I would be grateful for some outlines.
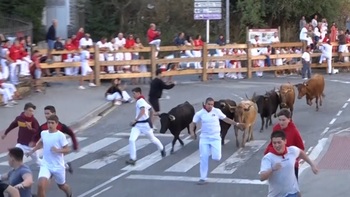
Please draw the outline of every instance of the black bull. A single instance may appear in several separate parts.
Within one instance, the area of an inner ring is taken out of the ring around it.
[[[194,108],[190,103],[186,101],[185,103],[180,104],[173,108],[167,113],[164,113],[160,114],[160,120],[161,126],[160,133],[164,133],[169,129],[172,134],[174,137],[172,142],[172,146],[171,153],[175,152],[174,151],[174,146],[177,140],[178,140],[183,147],[184,144],[182,140],[181,140],[179,136],[182,130],[186,128],[188,129],[188,133],[190,134],[189,126],[193,119],[195,112]]]
[[[270,124],[271,127],[272,123],[272,117],[273,113],[275,118],[277,109],[281,102],[276,90],[272,90],[267,92],[266,91],[265,95],[256,95],[255,97],[255,92],[252,99],[252,101],[256,103],[258,107],[258,112],[260,115],[262,124],[260,130],[261,133],[264,129],[264,123],[265,125],[266,130]],[[266,118],[266,123],[265,121]]]
[[[234,110],[232,107],[236,106],[236,102],[232,100],[227,99],[223,99],[223,100],[216,101],[214,102],[214,106],[215,108],[219,108],[227,117],[228,118],[233,119],[235,115]],[[228,131],[231,126],[231,124],[229,124],[221,120],[220,119],[221,135],[222,145],[224,145],[225,137]]]

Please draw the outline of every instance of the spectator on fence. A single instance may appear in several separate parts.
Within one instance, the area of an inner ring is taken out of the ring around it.
[[[158,53],[160,49],[161,40],[160,38],[161,32],[158,30],[156,30],[156,26],[153,22],[152,24],[151,22],[150,27],[147,32],[147,34],[149,45],[155,45],[157,51],[155,53],[155,57],[159,56],[158,55]]]
[[[5,85],[5,83],[2,72],[2,67],[0,67],[0,93],[2,96],[2,101],[4,105],[4,107],[14,107],[12,106],[18,103],[13,99],[14,94],[13,93],[12,95],[10,90],[13,89],[13,84],[9,84],[12,85],[10,89],[8,84]]]
[[[87,46],[82,46],[82,51],[80,52],[81,66],[81,73],[80,84],[79,89],[85,89],[85,87],[83,85],[84,77],[88,75],[89,75],[89,81],[90,81],[89,85],[90,87],[94,87],[96,86],[93,82],[94,77],[93,72],[93,71],[89,65],[89,60],[90,54],[89,49],[90,49],[89,45]]]
[[[140,38],[138,37],[135,38],[134,49],[139,50],[137,49],[142,49],[144,47],[142,43]],[[139,65],[132,65],[131,70],[133,72],[141,72],[141,65],[137,66]],[[133,60],[137,60],[141,59],[140,56],[139,52],[136,52],[132,53],[132,58]],[[145,72],[147,72],[147,67],[146,70]]]
[[[115,39],[113,36],[110,40],[110,42],[108,42],[109,50],[112,53],[108,53],[108,55],[107,60],[110,61],[115,61],[116,59],[115,55],[116,56],[114,51],[118,50],[115,47]],[[112,74],[115,73],[115,69],[116,69],[114,65],[111,65],[107,67],[107,72]]]
[[[46,35],[46,40],[48,44],[47,58],[47,62],[50,63],[52,63],[52,54],[51,56],[52,51],[54,48],[54,43],[56,39],[56,31],[58,24],[58,22],[55,18],[52,22],[52,24],[48,30],[48,31]]]
[[[339,31],[338,40],[338,45],[339,43],[338,50],[338,61],[340,62],[344,62],[343,52],[344,54],[347,50],[346,40],[346,36],[343,30],[341,30]]]
[[[76,35],[72,35],[71,40],[72,38],[72,44],[77,48],[81,47],[80,46],[80,41],[84,36],[85,35],[84,32],[84,28],[80,28],[77,33]]]
[[[34,81],[34,87],[35,85],[36,92],[41,92],[41,84],[39,79],[40,79],[42,75],[42,71],[40,65],[40,60],[41,56],[42,56],[38,50],[35,50],[33,53],[32,57],[33,65],[30,69],[32,77]]]
[[[276,32],[273,33],[275,34],[271,37],[270,42],[272,44],[281,42],[280,41],[280,40],[278,36],[278,33]]]
[[[322,52],[319,62],[319,64],[323,64],[322,63],[325,58],[327,61],[327,68],[328,66],[327,72],[329,75],[333,74],[332,69],[332,64],[331,66],[332,60],[332,49],[331,42],[329,41],[326,43],[321,43],[321,45],[320,49]]]
[[[111,101],[115,104],[113,105],[120,105],[123,103],[132,102],[132,100],[130,96],[125,90],[126,86],[124,85],[123,87],[121,84],[121,80],[118,78],[111,80],[111,85],[107,90],[105,94],[105,98],[109,101]]]
[[[275,65],[278,66],[282,66],[283,64],[283,60],[282,58],[279,58],[275,59]],[[275,54],[278,55],[284,52],[278,47],[279,48],[275,48]],[[277,77],[281,75],[282,73],[283,75],[283,69],[282,71],[278,70],[276,70],[275,73],[275,77]]]
[[[20,76],[30,76],[30,67],[32,66],[33,62],[32,62],[28,52],[27,53],[26,42],[23,36],[19,38],[20,46],[20,52],[22,63],[20,66],[19,70]]]
[[[233,69],[237,68],[239,68],[237,69],[242,68],[241,65],[241,61],[237,60],[230,60],[228,64],[229,66],[229,68],[233,68]],[[233,72],[231,73],[227,73],[226,76],[230,78],[237,79],[241,79],[245,78],[243,77],[241,72]],[[236,48],[234,49],[233,50],[231,55],[234,56],[232,57],[238,56],[242,54],[242,52]]]
[[[133,35],[131,34],[129,34],[125,40],[125,43],[124,48],[127,49],[135,49],[135,40]],[[132,52],[125,52],[124,55],[124,60],[132,60]],[[125,65],[124,67],[127,73],[128,72],[132,71],[131,65]],[[135,67],[134,64],[133,67]]]
[[[105,67],[103,62],[107,61],[109,48],[109,42],[108,44],[107,39],[106,37],[102,37],[101,40],[96,43],[96,47],[97,45],[99,49],[99,61],[101,61],[101,65],[104,65],[102,66],[101,67],[101,71],[105,71],[106,69],[106,67]]]
[[[255,38],[250,41],[252,45],[253,49],[251,49],[251,54],[252,56],[256,56],[263,55],[264,51],[263,52],[262,48],[258,48],[256,47],[260,47],[260,42],[258,34],[253,37]],[[264,67],[265,61],[266,60],[255,60],[257,61],[253,61],[254,67]],[[256,76],[261,77],[263,76],[263,72],[261,71],[256,71]]]
[[[116,51],[121,50],[123,50],[126,43],[126,39],[124,37],[123,33],[118,33],[118,35],[115,39],[114,47]],[[115,55],[116,60],[120,61],[124,60],[124,53],[122,52],[117,52]],[[123,70],[123,66],[119,65],[117,67],[117,73],[124,73]]]
[[[69,52],[67,54],[63,54],[62,57],[63,61],[66,62],[72,62],[74,61],[75,53],[71,53],[79,48],[74,44],[73,43],[71,38],[68,38],[66,42],[65,43],[64,49]],[[66,76],[68,76],[77,75],[79,67],[65,67],[64,70]]]
[[[57,37],[55,42],[54,45],[54,50],[57,51],[62,51],[64,50],[64,46],[60,37]],[[53,62],[62,62],[62,55],[60,54],[55,54],[51,57],[53,58]],[[62,76],[61,72],[61,68],[55,68],[55,72],[57,76]]]
[[[84,48],[88,47],[89,48],[93,47],[93,42],[91,38],[90,39],[90,35],[89,33],[85,33],[85,36],[79,40],[79,48],[83,49]]]
[[[180,47],[184,46],[185,44],[185,33],[183,32],[181,32],[175,37],[174,42],[175,46]],[[181,58],[181,52],[180,50],[176,50],[174,53],[174,58]],[[174,63],[174,69],[175,69],[179,70],[180,68],[180,64],[181,63],[178,62]]]
[[[10,82],[15,85],[17,85],[19,82],[18,78],[19,66],[23,67],[22,66],[23,62],[22,60],[21,47],[18,39],[17,38],[14,42],[14,43],[9,50],[9,59],[11,63],[10,66]]]
[[[0,60],[3,76],[3,77],[5,80],[5,81],[9,79],[10,71],[9,67],[10,63],[9,52],[9,47],[10,45],[9,40],[6,39],[6,38],[2,38],[5,40],[1,40],[0,55]]]
[[[198,34],[193,42],[194,46],[197,47],[203,47],[204,43],[203,43],[201,35]],[[201,49],[195,49],[191,52],[193,52],[194,57],[202,57],[202,53]],[[195,62],[195,69],[202,69],[201,62]]]

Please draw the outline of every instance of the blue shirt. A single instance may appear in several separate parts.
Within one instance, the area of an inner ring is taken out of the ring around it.
[[[9,184],[12,186],[17,186],[15,185],[19,184],[23,182],[23,175],[28,173],[33,174],[28,166],[23,164],[19,168],[15,169],[14,169],[8,173]],[[31,191],[31,187],[25,187],[27,188],[19,189],[20,196],[23,197],[32,197]]]

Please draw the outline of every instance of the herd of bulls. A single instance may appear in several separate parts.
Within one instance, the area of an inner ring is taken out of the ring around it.
[[[316,73],[312,78],[302,83],[294,85],[290,84],[291,83],[282,84],[279,89],[275,89],[268,91],[263,95],[259,95],[253,94],[252,98],[248,98],[238,103],[229,99],[223,99],[214,102],[214,107],[219,108],[227,117],[232,119],[245,125],[241,142],[241,146],[244,147],[246,142],[253,140],[253,128],[255,124],[257,115],[260,114],[262,124],[260,130],[261,133],[265,128],[272,124],[272,114],[276,118],[277,109],[288,108],[293,116],[295,97],[296,93],[294,87],[296,87],[298,92],[298,100],[305,96],[306,98],[306,103],[311,106],[312,104],[312,100],[315,99],[317,112],[319,108],[319,105],[322,106],[322,100],[325,95],[323,93],[325,85],[324,77]],[[180,104],[172,109],[167,113],[162,113],[160,116],[160,120],[161,126],[160,133],[164,133],[169,129],[174,137],[172,144],[172,149],[171,153],[173,153],[175,142],[179,139],[180,144],[184,145],[179,136],[180,136],[181,131],[187,128],[189,133],[189,126],[192,121],[195,111],[194,107],[187,101],[184,103]],[[225,137],[231,125],[220,120],[222,143],[224,146]],[[234,127],[236,139],[236,146],[239,147],[238,135],[239,127]]]

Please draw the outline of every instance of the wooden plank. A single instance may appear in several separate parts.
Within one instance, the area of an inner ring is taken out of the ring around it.
[[[136,65],[147,64],[145,65],[151,64],[151,61],[148,59],[144,59],[146,60],[125,60],[109,61],[100,61],[100,65],[105,66],[112,66],[117,65],[121,66],[126,65]]]
[[[81,66],[81,62],[58,62],[56,63],[49,64],[45,63],[40,63],[41,68],[43,69],[58,68],[75,67],[79,67]],[[89,61],[89,66],[94,66],[94,61],[89,60],[91,61]]]
[[[186,70],[174,70],[170,71],[162,72],[162,76],[176,76],[187,75],[202,74],[202,69],[188,69]]]
[[[243,60],[247,60],[247,55],[243,54],[245,55],[232,56],[234,55],[217,56],[212,56],[208,57],[208,61],[218,61],[233,60],[241,61]]]
[[[196,49],[201,50],[202,48],[202,47],[186,46],[160,46],[160,51],[164,52],[169,51],[176,51],[191,50]]]
[[[81,77],[82,76],[54,76],[50,77],[43,77],[39,79],[41,80],[38,80],[42,83],[43,82],[53,82],[70,81],[79,81]],[[85,80],[89,79],[89,76],[85,76],[84,79]]]
[[[217,73],[222,72],[226,73],[241,72],[248,72],[248,69],[246,68],[217,68],[213,69],[207,69],[207,73]]]
[[[208,44],[208,49],[247,49],[247,44],[229,44],[222,46],[220,46],[216,44]]]
[[[197,62],[201,62],[202,60],[202,58],[200,57],[183,57],[185,58],[180,58],[164,59],[156,59],[156,64],[160,64],[177,63],[184,63]]]
[[[151,76],[151,72],[144,72],[142,73],[124,73],[108,74],[102,74],[100,75],[100,79],[108,79],[125,78],[144,78],[142,77],[150,78]]]
[[[297,64],[295,65],[288,65],[278,66],[262,67],[254,67],[253,66],[252,71],[256,72],[257,71],[272,71],[281,70],[296,69],[302,68],[302,65],[301,64]]]

